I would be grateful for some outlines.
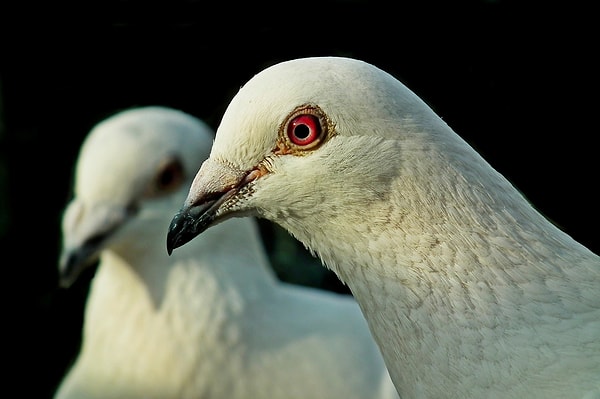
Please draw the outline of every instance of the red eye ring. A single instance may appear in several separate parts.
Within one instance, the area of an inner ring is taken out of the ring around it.
[[[293,118],[289,123],[287,129],[287,134],[290,141],[297,146],[306,146],[313,143],[321,137],[322,129],[320,121],[316,115],[308,114],[302,114]]]

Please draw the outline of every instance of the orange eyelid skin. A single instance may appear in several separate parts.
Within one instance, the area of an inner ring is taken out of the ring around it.
[[[273,153],[276,155],[285,155],[294,154],[300,152],[301,152],[294,148],[291,148],[289,139],[287,139],[287,135],[283,138],[281,134],[278,138],[275,149],[274,148]]]

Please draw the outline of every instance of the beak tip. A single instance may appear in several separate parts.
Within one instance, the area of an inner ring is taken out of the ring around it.
[[[185,238],[188,236],[190,228],[192,224],[188,212],[181,210],[173,218],[169,226],[167,234],[167,243],[166,241],[167,252],[169,256],[173,253],[174,249],[178,248],[188,242],[192,238]]]
[[[71,286],[73,282],[73,279],[65,276],[61,276],[58,280],[58,288],[61,289],[69,289]]]
[[[178,246],[175,241],[176,241],[171,233],[171,230],[169,230],[169,232],[167,236],[167,246],[166,244],[167,253],[170,257],[172,255],[174,248],[175,250]]]
[[[74,252],[68,252],[62,255],[59,262],[57,286],[61,289],[69,289],[73,284],[83,270],[88,264],[88,259],[87,250],[83,250],[83,253],[78,251]]]
[[[167,254],[170,256],[175,248],[178,246],[176,244],[178,233],[177,219],[179,214],[177,214],[172,220],[170,225],[168,229],[167,236],[166,244]]]

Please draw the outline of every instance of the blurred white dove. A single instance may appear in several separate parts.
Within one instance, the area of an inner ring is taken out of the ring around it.
[[[98,268],[92,281],[86,308],[81,352],[56,393],[56,399],[87,398],[246,398],[250,399],[299,398],[398,398],[378,348],[356,302],[351,296],[283,283],[276,278],[266,258],[255,220],[250,218],[232,220],[219,226],[170,258],[164,250],[164,239],[170,219],[184,199],[193,176],[208,155],[214,134],[202,121],[180,111],[162,107],[142,107],[123,111],[103,121],[93,128],[82,147],[76,167],[74,198],[65,211],[63,222],[63,251],[60,263],[65,285],[70,284],[81,269],[99,256]]]
[[[179,212],[173,218],[166,241],[169,252],[228,217],[255,215],[279,224],[313,251],[352,291],[383,354],[401,398],[412,398],[600,398],[600,257],[572,239],[540,214],[509,181],[496,171],[418,97],[394,77],[367,62],[340,57],[314,57],[283,62],[263,70],[243,86],[225,110],[209,159],[203,163]]]

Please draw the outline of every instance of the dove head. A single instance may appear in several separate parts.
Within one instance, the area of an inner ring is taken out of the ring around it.
[[[117,250],[121,246],[141,247],[164,236],[164,229],[172,215],[173,209],[177,209],[185,197],[190,183],[196,171],[208,155],[212,141],[212,130],[200,120],[175,109],[151,106],[125,110],[106,119],[95,126],[90,132],[83,143],[75,169],[74,196],[65,210],[62,223],[63,243],[60,265],[61,274],[65,287],[74,281],[81,270],[97,257],[101,250],[109,247]]]
[[[83,143],[76,166],[74,191],[75,196],[85,201],[125,203],[141,199],[144,194],[150,197],[164,185],[169,185],[169,172],[175,174],[179,172],[189,183],[202,161],[206,159],[212,139],[209,134],[210,129],[197,119],[177,110],[160,107],[144,107],[124,111],[112,116],[97,124],[90,132]],[[163,176],[154,175],[161,166],[165,168]],[[117,176],[121,185],[114,184]]]
[[[282,62],[263,70],[246,83],[231,101],[218,128],[209,159],[203,164],[195,178],[182,208],[172,221],[167,238],[168,252],[186,243],[210,226],[234,216],[256,215],[280,224],[306,244],[310,237],[307,232],[319,219],[331,221],[344,217],[351,224],[353,216],[362,218],[364,205],[383,198],[402,161],[398,154],[400,146],[419,146],[445,131],[447,126],[422,100],[391,75],[364,61],[339,57],[313,57]]]
[[[241,170],[252,168],[279,146],[284,146],[289,137],[282,137],[282,131],[295,114],[306,113],[317,113],[327,125],[329,135],[364,135],[385,137],[398,131],[397,120],[404,120],[405,128],[411,129],[430,119],[432,115],[430,108],[421,106],[422,100],[392,76],[371,64],[355,59],[336,57],[315,57],[288,61],[277,64],[263,70],[246,83],[232,100],[224,114],[211,153],[211,159],[232,165]],[[385,128],[385,124],[390,124],[390,128]],[[295,149],[292,142],[290,148]]]
[[[304,221],[325,217],[329,220],[361,214],[364,204],[381,198],[399,166],[398,146],[431,141],[423,132],[432,137],[447,127],[422,100],[391,75],[368,63],[355,59],[336,57],[314,57],[283,62],[270,67],[257,74],[241,88],[224,113],[209,158],[198,171],[182,208],[172,221],[167,240],[168,253],[189,241],[210,226],[233,216],[256,215],[280,224],[301,240],[308,238]],[[423,135],[418,141],[408,137]]]

